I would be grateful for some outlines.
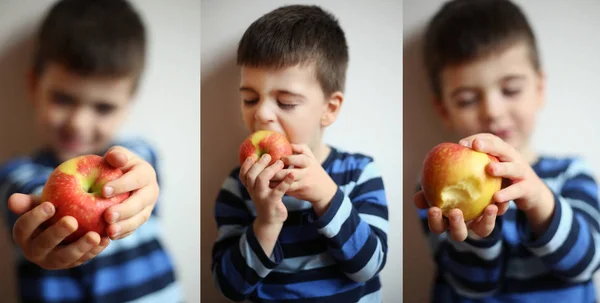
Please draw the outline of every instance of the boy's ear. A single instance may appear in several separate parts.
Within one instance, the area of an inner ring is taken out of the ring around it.
[[[448,129],[452,129],[452,125],[449,116],[448,111],[442,100],[439,96],[435,95],[432,97],[432,101],[434,109],[437,115],[441,120],[443,124],[444,127]]]
[[[538,78],[536,90],[537,90],[538,99],[537,101],[538,105],[538,109],[540,109],[545,105],[546,93],[546,75],[543,71],[539,71],[538,74]]]
[[[326,108],[321,118],[321,127],[326,127],[334,123],[337,118],[343,102],[344,101],[344,97],[343,93],[338,91],[331,94],[327,101]]]

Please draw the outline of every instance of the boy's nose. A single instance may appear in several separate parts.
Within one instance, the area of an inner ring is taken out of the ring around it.
[[[85,127],[86,123],[88,123],[91,118],[87,113],[85,109],[81,108],[77,108],[72,111],[68,119],[68,124],[69,128],[76,130],[79,130]]]
[[[268,102],[260,102],[257,106],[255,113],[255,119],[262,124],[268,124],[269,122],[273,122],[275,119],[275,114]]]
[[[481,108],[481,116],[487,121],[494,120],[503,115],[504,109],[505,111],[504,105],[502,100],[493,96],[488,96],[483,100]]]

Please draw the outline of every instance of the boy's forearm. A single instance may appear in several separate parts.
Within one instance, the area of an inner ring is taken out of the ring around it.
[[[535,238],[540,237],[548,228],[550,224],[552,217],[554,213],[556,201],[555,202],[554,196],[550,189],[544,185],[542,192],[540,194],[541,198],[537,206],[529,210],[525,211],[528,223]]]
[[[271,256],[272,254],[278,238],[284,224],[269,224],[263,223],[258,220],[255,220],[252,227],[254,228],[254,234],[258,241],[264,252],[266,256]]]

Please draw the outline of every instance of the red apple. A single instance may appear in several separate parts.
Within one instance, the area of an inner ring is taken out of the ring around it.
[[[102,237],[107,236],[106,230],[107,224],[104,218],[104,212],[110,206],[120,203],[131,195],[126,193],[109,198],[105,198],[102,193],[102,189],[105,184],[123,175],[121,170],[113,167],[105,161],[103,157],[96,155],[83,155],[66,161],[57,167],[50,175],[44,187],[41,197],[41,202],[51,202],[54,206],[56,211],[54,216],[46,222],[52,225],[65,216],[72,216],[78,221],[78,229],[64,240],[63,244],[72,243],[90,231],[96,232]]]
[[[270,165],[283,157],[288,156],[293,154],[291,145],[287,139],[286,136],[279,132],[268,130],[260,130],[248,136],[242,143],[239,150],[239,160],[241,165],[249,156],[256,155],[258,159],[265,153],[270,155],[271,157]]]
[[[457,208],[463,212],[464,220],[468,221],[478,218],[484,210],[492,201],[493,194],[501,189],[502,178],[492,176],[486,172],[486,166],[492,162],[499,162],[498,158],[455,143],[441,143],[431,149],[424,160],[421,183],[422,190],[429,205],[439,207],[442,211],[443,215],[447,217],[450,210]]]

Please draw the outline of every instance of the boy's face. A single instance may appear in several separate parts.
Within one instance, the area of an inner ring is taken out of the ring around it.
[[[335,93],[331,96],[325,96],[312,67],[300,65],[276,70],[272,69],[245,67],[241,67],[241,84],[240,88],[242,113],[245,126],[252,132],[259,130],[274,130],[284,133],[293,144],[307,144],[313,151],[321,144],[322,129],[334,122],[343,99],[342,93]]]
[[[465,137],[478,133],[486,132],[495,134],[520,151],[528,147],[530,136],[533,131],[538,110],[542,107],[544,99],[544,79],[533,67],[529,54],[529,49],[525,43],[517,43],[498,53],[462,65],[450,66],[444,69],[441,76],[442,92],[442,100],[436,102],[438,110],[446,125],[460,136]]]
[[[48,64],[39,77],[31,79],[30,91],[36,112],[36,118],[46,144],[53,149],[60,161],[64,161],[73,157],[84,154],[101,152],[110,143],[118,127],[125,118],[130,100],[134,82],[132,77],[115,78],[103,77],[83,77],[57,64]]]

